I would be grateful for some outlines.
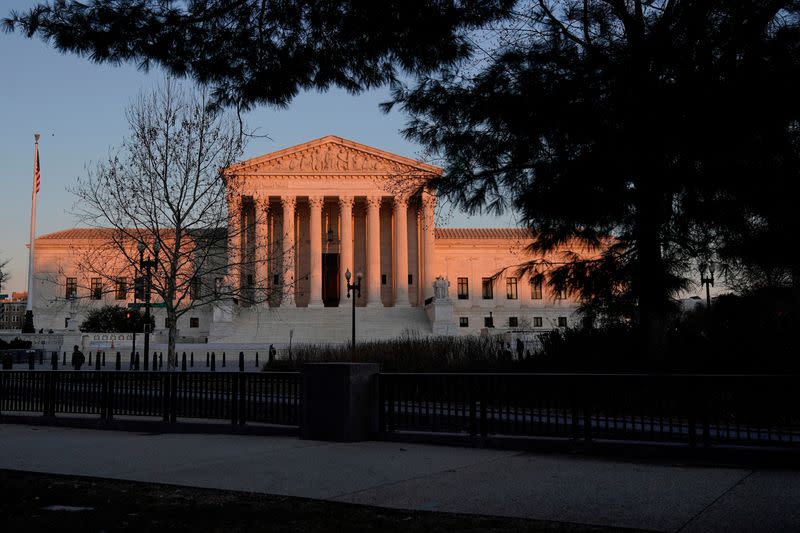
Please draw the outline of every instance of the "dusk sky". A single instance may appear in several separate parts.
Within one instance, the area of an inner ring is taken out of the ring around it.
[[[97,65],[76,56],[61,54],[38,39],[28,39],[16,34],[0,34],[0,101],[4,102],[0,124],[0,181],[4,192],[0,214],[0,259],[10,259],[11,281],[1,289],[3,293],[25,290],[34,140],[34,133],[41,132],[40,149],[42,183],[37,202],[37,236],[74,226],[76,221],[70,211],[74,199],[67,189],[85,169],[108,154],[110,148],[119,144],[128,131],[123,111],[138,93],[149,89],[163,79],[158,71],[141,72],[131,65],[117,67]],[[400,111],[385,115],[377,105],[388,98],[388,89],[355,96],[336,90],[325,93],[303,93],[285,110],[260,108],[246,115],[247,125],[270,137],[253,139],[247,147],[245,159],[328,135],[336,135],[415,159],[424,159],[420,146],[405,140],[399,132],[406,119]],[[442,206],[437,225],[472,227],[512,227],[513,217],[468,217]],[[23,9],[36,3],[32,0],[4,0],[0,9],[0,18],[13,9]]]

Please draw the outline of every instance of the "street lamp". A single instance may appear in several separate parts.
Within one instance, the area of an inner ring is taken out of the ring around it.
[[[149,339],[151,322],[150,317],[150,301],[152,281],[152,275],[151,268],[157,268],[158,256],[161,247],[157,241],[153,245],[154,256],[150,259],[144,260],[144,253],[146,246],[143,241],[139,241],[137,248],[138,248],[140,259],[140,270],[144,275],[144,293],[145,305],[144,330],[144,370],[148,371],[149,343]],[[154,362],[154,368],[156,363]]]
[[[707,308],[710,312],[711,307],[710,286],[714,285],[715,262],[712,260],[707,263],[704,261],[699,264],[699,269],[701,276],[701,285],[706,285]],[[706,273],[708,270],[708,277],[706,277]]]
[[[351,274],[348,268],[345,275],[347,283],[347,298],[350,298],[351,289],[353,291],[352,306],[352,334],[351,349],[354,355],[355,353],[355,342],[356,336],[355,321],[356,293],[359,298],[361,295],[360,288],[361,290],[362,273],[358,272],[356,275],[356,283],[350,284]]]

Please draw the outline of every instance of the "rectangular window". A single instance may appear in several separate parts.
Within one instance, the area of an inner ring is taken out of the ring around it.
[[[462,327],[468,327],[469,325],[469,321],[468,317],[459,317],[459,326]]]
[[[66,280],[66,289],[65,298],[68,299],[77,298],[77,278],[68,277]]]
[[[482,278],[482,299],[493,299],[493,291],[492,278]]]
[[[382,285],[386,285],[387,283],[387,278],[386,274],[381,274],[381,283]]]
[[[556,299],[566,299],[567,297],[567,293],[566,289],[558,289],[556,293]]]
[[[408,277],[408,285],[412,285],[413,283],[413,274],[409,274]]]
[[[540,328],[542,327],[543,323],[542,317],[533,317],[533,327]]]
[[[469,294],[468,277],[458,277],[457,280],[457,295],[459,300],[465,300],[469,299]]]
[[[126,277],[120,277],[115,280],[115,300],[127,300],[128,282]]]
[[[567,317],[558,317],[558,327],[565,328],[567,327]]]
[[[506,279],[507,299],[517,300],[518,297],[517,288],[517,277],[510,277]]]
[[[531,298],[535,300],[538,299],[542,299],[542,284],[541,280],[531,280]]]
[[[254,282],[254,278],[252,274],[248,274],[247,277],[247,285],[251,287],[253,286]]]
[[[190,284],[190,298],[193,300],[197,300],[201,299],[201,279],[198,277],[193,277]]]
[[[102,299],[102,278],[91,278],[91,299],[98,300]]]
[[[190,317],[190,328],[199,328],[199,318],[197,317]]]
[[[491,328],[493,328],[493,317],[491,316],[487,317],[484,317],[484,327]]]
[[[280,283],[280,279],[278,274],[274,274],[273,277],[273,285],[279,285]]]
[[[509,317],[509,327],[513,328],[518,327],[518,317]]]

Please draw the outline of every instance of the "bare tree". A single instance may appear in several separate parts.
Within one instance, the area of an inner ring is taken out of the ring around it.
[[[83,224],[106,230],[97,244],[80,253],[79,271],[103,279],[103,287],[91,287],[92,292],[106,289],[121,278],[142,277],[139,260],[155,258],[155,266],[151,269],[153,294],[165,307],[168,332],[168,360],[174,368],[178,318],[194,308],[236,299],[245,304],[264,302],[269,298],[269,289],[242,283],[244,273],[252,270],[256,261],[270,261],[271,257],[257,259],[254,254],[230,253],[227,243],[232,242],[241,251],[250,240],[255,224],[264,222],[265,213],[245,216],[239,208],[228,210],[236,184],[225,178],[224,170],[242,154],[243,137],[240,123],[234,117],[211,110],[206,93],[186,90],[167,79],[158,89],[135,100],[126,112],[131,134],[110,157],[80,179],[72,191],[77,197],[74,210]],[[231,217],[241,217],[233,225]]]
[[[4,260],[0,259],[0,290],[2,290],[3,285],[8,282],[11,276],[7,269],[7,267],[10,261],[8,258]]]

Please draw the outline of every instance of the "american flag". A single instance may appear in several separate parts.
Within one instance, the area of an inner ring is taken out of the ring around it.
[[[37,141],[35,151],[34,177],[34,195],[38,193],[40,189],[40,167],[38,145],[38,139]]]

